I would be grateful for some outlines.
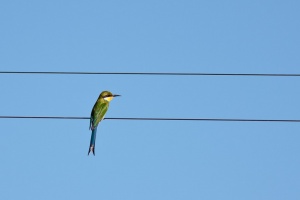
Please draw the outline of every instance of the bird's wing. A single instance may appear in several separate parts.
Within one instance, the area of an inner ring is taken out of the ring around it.
[[[92,127],[97,127],[99,123],[104,117],[104,116],[108,109],[108,104],[106,103],[101,103],[100,105],[95,107],[95,110],[93,109],[91,120],[93,121],[91,121],[92,129],[94,128]]]

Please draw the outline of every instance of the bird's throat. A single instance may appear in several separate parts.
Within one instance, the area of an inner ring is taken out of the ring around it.
[[[114,98],[112,97],[106,97],[103,99],[109,102]]]

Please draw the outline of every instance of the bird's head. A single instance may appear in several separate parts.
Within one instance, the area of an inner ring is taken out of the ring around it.
[[[109,102],[115,97],[120,96],[122,95],[113,94],[109,91],[104,91],[100,94],[99,98],[104,99],[104,100]]]

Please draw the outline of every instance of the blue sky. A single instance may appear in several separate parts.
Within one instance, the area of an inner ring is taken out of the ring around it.
[[[167,199],[238,199],[300,199],[300,160],[299,155],[300,123],[264,123],[165,121],[129,121],[105,120],[99,125],[96,146],[96,156],[87,156],[90,135],[89,120],[4,119],[0,119],[1,183],[0,199],[108,199],[112,200]],[[255,0],[247,1],[182,1],[178,0],[128,1],[11,1],[0,2],[0,71],[75,71],[108,72],[191,72],[214,73],[300,73],[300,24],[299,1],[294,0],[282,1]],[[203,77],[95,75],[16,75],[0,74],[1,101],[1,115],[58,116],[79,116],[88,117],[95,101],[101,91],[108,90],[123,96],[112,101],[106,117],[164,117],[207,118],[300,119],[299,105],[300,97],[298,90],[300,79],[296,77]]]

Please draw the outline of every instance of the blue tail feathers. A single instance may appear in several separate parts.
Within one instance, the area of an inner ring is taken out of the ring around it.
[[[90,143],[88,154],[88,156],[91,151],[95,157],[95,145],[96,137],[97,127],[96,127],[92,129],[92,131]]]

